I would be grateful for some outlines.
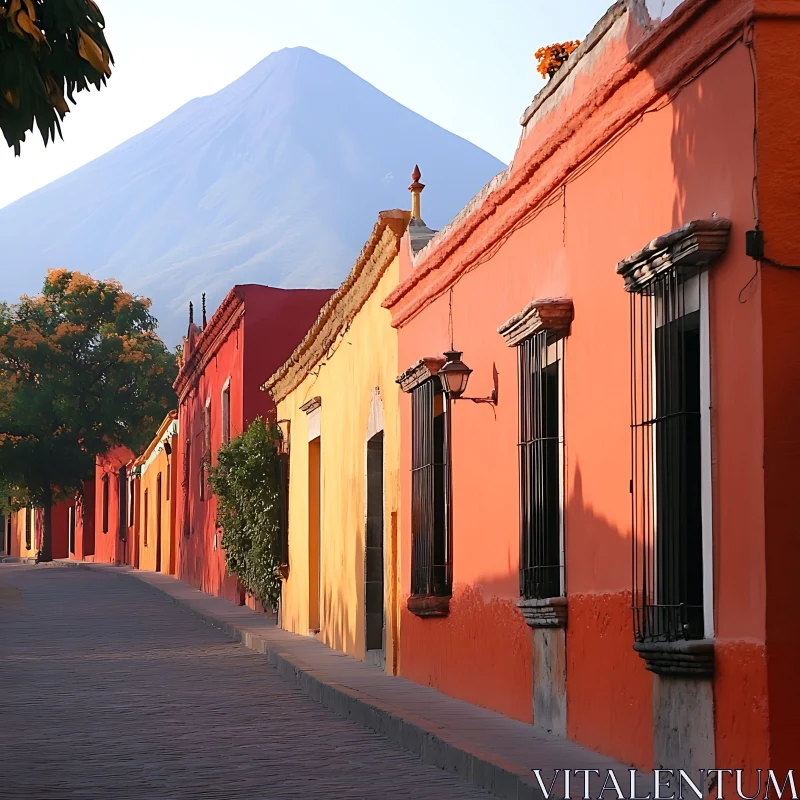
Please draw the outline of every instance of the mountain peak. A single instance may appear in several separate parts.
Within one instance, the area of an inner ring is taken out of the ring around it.
[[[392,100],[338,62],[305,46],[277,50],[217,94],[193,101],[143,133],[64,178],[0,210],[0,226],[18,233],[6,244],[0,270],[3,300],[39,290],[47,267],[87,270],[97,277],[116,277],[130,290],[153,299],[153,312],[161,321],[161,334],[170,345],[180,340],[186,303],[206,291],[211,309],[235,283],[260,283],[286,288],[335,287],[348,272],[381,209],[409,206],[408,177],[416,162],[424,169],[427,184],[425,218],[434,227],[444,226],[483,185],[505,166],[497,159]],[[36,220],[49,219],[48,237],[42,237]]]

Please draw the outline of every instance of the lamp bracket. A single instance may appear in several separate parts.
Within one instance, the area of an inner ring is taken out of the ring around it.
[[[493,390],[489,396],[480,398],[468,397],[463,396],[452,398],[453,401],[467,400],[479,404],[483,403],[488,404],[497,405],[498,400],[497,397],[497,391]]]

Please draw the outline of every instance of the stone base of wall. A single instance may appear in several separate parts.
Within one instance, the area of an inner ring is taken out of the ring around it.
[[[714,712],[713,681],[709,679],[670,677],[655,675],[653,689],[653,732],[654,768],[685,769],[692,775],[696,775],[698,769],[711,769],[715,764]]]
[[[567,733],[566,657],[566,634],[564,628],[535,628],[533,632],[533,702],[534,726],[550,733],[566,737]]]

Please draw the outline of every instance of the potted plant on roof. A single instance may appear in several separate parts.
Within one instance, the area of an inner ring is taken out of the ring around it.
[[[535,56],[538,62],[537,71],[544,77],[552,78],[568,59],[571,53],[575,51],[580,44],[580,40],[574,40],[561,43],[555,43],[549,46],[543,47],[536,51]]]

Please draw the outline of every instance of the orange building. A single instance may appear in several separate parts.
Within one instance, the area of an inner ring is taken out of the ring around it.
[[[137,499],[136,477],[133,471],[135,456],[127,447],[116,447],[96,459],[94,498],[95,502],[94,521],[94,552],[89,560],[99,563],[121,564],[138,566],[134,525],[137,515],[136,505]]]
[[[134,473],[138,479],[137,489],[139,514],[135,524],[137,555],[137,565],[140,569],[171,574],[175,574],[176,541],[175,516],[175,501],[178,475],[173,466],[178,439],[177,411],[172,411],[165,418],[151,443],[134,464]]]
[[[401,448],[400,548],[402,560],[400,675],[533,724],[640,767],[665,766],[788,769],[797,744],[796,720],[800,714],[800,637],[791,573],[798,554],[796,488],[800,483],[800,363],[796,354],[800,325],[800,232],[794,220],[800,193],[800,156],[791,102],[800,66],[800,4],[765,0],[688,0],[664,4],[632,0],[615,4],[523,114],[521,139],[513,162],[451,224],[417,252],[408,233],[401,248],[401,283],[386,300],[399,333]]]
[[[92,560],[95,550],[95,482],[93,478],[83,482],[82,492],[76,495],[68,521],[69,558],[73,560]]]

